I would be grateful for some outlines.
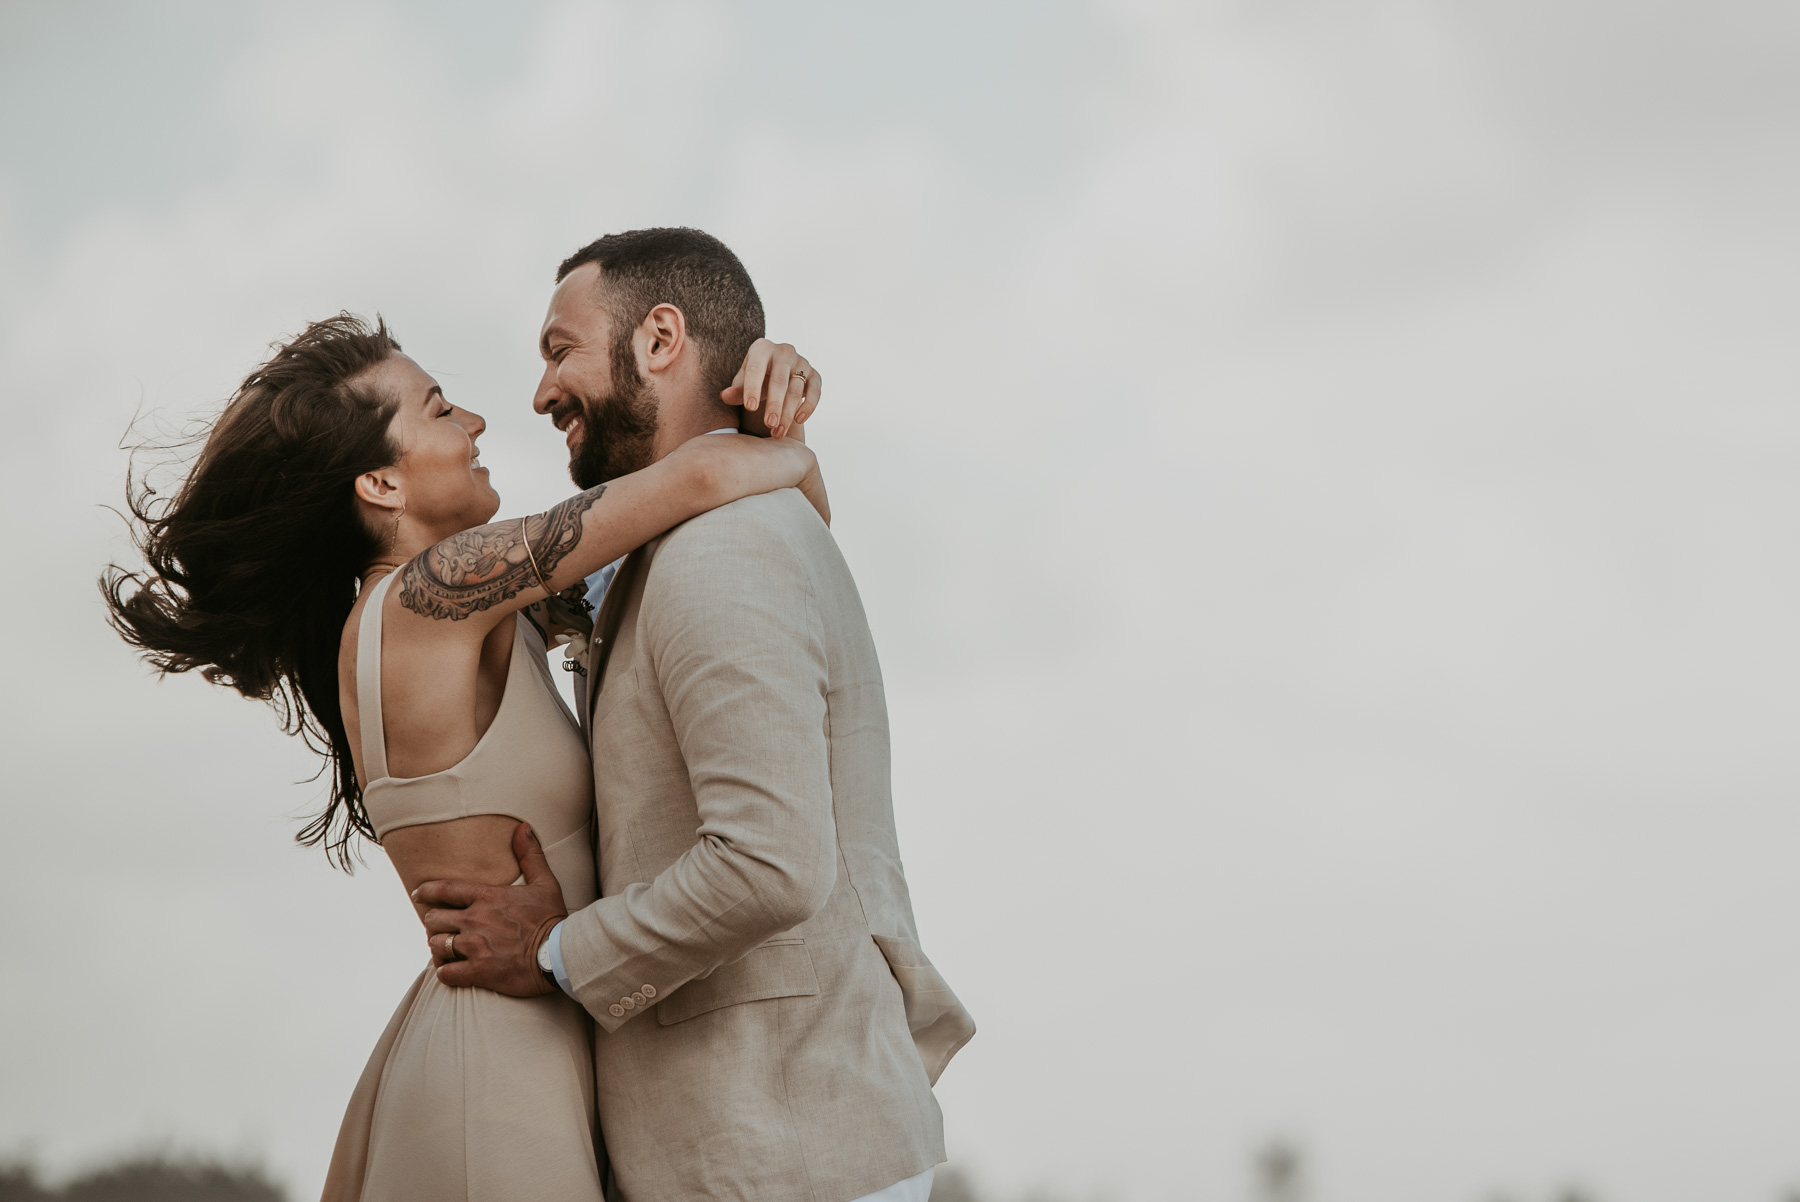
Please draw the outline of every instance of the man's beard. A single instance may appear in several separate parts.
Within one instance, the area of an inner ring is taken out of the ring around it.
[[[659,427],[659,412],[649,383],[639,375],[630,339],[621,339],[623,346],[615,346],[611,358],[612,387],[610,396],[596,401],[581,400],[583,435],[570,460],[570,474],[577,487],[586,490],[648,466],[653,462],[655,437]]]

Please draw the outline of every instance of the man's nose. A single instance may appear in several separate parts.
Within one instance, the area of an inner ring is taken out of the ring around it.
[[[563,398],[562,390],[558,386],[551,368],[547,367],[534,396],[532,405],[534,412],[540,415],[548,415],[555,404]]]

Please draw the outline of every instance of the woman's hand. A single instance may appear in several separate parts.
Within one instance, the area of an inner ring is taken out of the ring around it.
[[[770,439],[713,432],[690,439],[670,453],[663,462],[671,469],[687,475],[697,495],[709,498],[708,509],[755,494],[791,487],[800,488],[828,520],[823,487],[814,453],[797,439]]]
[[[746,433],[765,432],[774,439],[786,438],[812,415],[822,396],[822,380],[819,374],[791,344],[777,344],[763,337],[753,343],[731,385],[721,392],[721,399],[728,405],[742,405],[747,415],[760,415],[746,418]]]

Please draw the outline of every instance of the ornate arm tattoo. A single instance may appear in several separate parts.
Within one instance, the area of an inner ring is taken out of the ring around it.
[[[540,581],[530,556],[535,553],[537,567],[548,577],[580,541],[584,514],[604,495],[605,484],[586,491],[520,523],[511,521],[474,528],[444,540],[402,566],[399,587],[401,605],[424,617],[460,621],[507,600]],[[522,530],[530,545],[528,549],[521,537]]]

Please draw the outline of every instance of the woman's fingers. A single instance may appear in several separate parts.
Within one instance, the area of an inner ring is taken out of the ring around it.
[[[809,371],[808,377],[804,383],[804,393],[802,402],[792,421],[792,425],[801,425],[813,414],[822,398],[822,380],[815,368]]]
[[[792,377],[782,432],[783,437],[789,436],[798,425],[806,420],[816,406],[820,388],[818,371],[803,357],[795,368],[805,374]]]
[[[806,389],[811,373],[810,366],[803,357],[798,357],[788,371],[784,391],[780,424],[776,437],[785,437],[792,427],[798,412],[804,402]]]
[[[743,363],[738,363],[738,372],[717,396],[727,405],[743,405]]]
[[[726,404],[741,405],[747,412],[761,412],[763,427],[775,438],[785,437],[798,424],[809,418],[823,395],[818,374],[792,344],[779,343],[763,338],[753,343],[731,384],[720,393]]]
[[[772,437],[780,437],[776,432],[780,422],[785,390],[785,382],[792,363],[798,358],[798,353],[790,343],[771,343],[765,384],[766,394],[764,416],[764,424]]]
[[[779,344],[770,359],[767,408],[765,422],[772,437],[781,437],[781,431],[796,406],[788,402],[794,375],[803,360],[791,344]]]
[[[756,412],[768,395],[767,376],[775,345],[766,338],[756,340],[749,350],[739,372],[742,382],[744,407],[747,411]]]

